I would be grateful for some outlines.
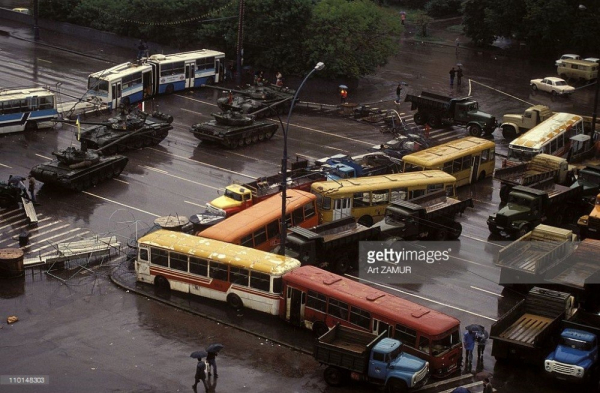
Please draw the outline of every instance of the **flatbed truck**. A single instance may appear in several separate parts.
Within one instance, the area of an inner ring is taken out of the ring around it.
[[[490,337],[493,341],[492,354],[496,359],[521,361],[532,364],[540,364],[548,353],[560,330],[562,320],[570,318],[574,311],[574,297],[569,293],[554,291],[537,287],[530,290],[525,299],[522,300],[491,326]]]
[[[349,379],[364,381],[384,387],[388,393],[403,393],[410,389],[415,389],[425,384],[429,375],[429,363],[415,356],[402,352],[402,342],[387,337],[387,331],[377,335],[337,324],[315,341],[313,355],[316,360],[327,367],[324,372],[324,379],[330,386],[339,386]]]

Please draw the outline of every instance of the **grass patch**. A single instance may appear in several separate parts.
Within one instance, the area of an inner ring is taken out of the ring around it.
[[[458,25],[455,25],[449,26],[446,30],[450,32],[462,34],[464,33],[464,29],[462,24]]]
[[[441,38],[429,35],[427,36],[422,36],[418,34],[415,34],[415,40],[417,40],[425,42],[442,42],[445,41]]]

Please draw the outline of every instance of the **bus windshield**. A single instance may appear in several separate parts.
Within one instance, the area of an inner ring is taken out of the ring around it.
[[[457,345],[461,344],[459,332],[455,330],[452,334],[442,338],[438,340],[433,340],[432,345],[432,356],[439,356],[452,348]]]
[[[97,92],[99,91],[108,93],[108,81],[93,77],[90,77],[88,81],[88,90],[96,91]]]

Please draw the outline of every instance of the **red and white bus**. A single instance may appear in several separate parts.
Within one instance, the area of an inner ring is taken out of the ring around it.
[[[196,234],[200,236],[266,251],[272,251],[280,242],[280,229],[282,204],[281,192],[228,218]],[[318,216],[316,212],[316,196],[311,193],[299,190],[291,189],[287,191],[286,206],[286,221],[287,229],[299,226],[305,228],[310,228],[318,225]]]
[[[138,253],[135,265],[137,280],[169,289],[226,302],[234,308],[245,307],[278,316],[282,287],[282,275],[300,266],[300,262],[294,259],[232,244],[167,230],[157,230],[138,239]]]
[[[460,334],[460,321],[455,318],[347,278],[307,265],[290,271],[283,276],[283,298],[280,307],[280,316],[290,323],[311,329],[319,336],[337,323],[378,334],[388,330],[390,336],[403,342],[405,351],[428,361],[433,376],[442,378],[459,370],[462,356],[462,346]]]

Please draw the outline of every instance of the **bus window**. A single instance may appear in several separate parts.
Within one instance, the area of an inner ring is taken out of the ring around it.
[[[145,261],[148,261],[148,250],[144,248],[140,248],[139,251],[139,255],[138,259]]]
[[[216,280],[227,281],[228,279],[228,270],[227,265],[211,261],[210,264],[210,277]]]
[[[451,173],[459,172],[462,168],[462,158],[458,158],[453,161],[453,172]]]
[[[564,145],[564,134],[562,134],[557,137],[557,149],[561,149]]]
[[[151,256],[151,263],[167,267],[168,265],[168,251],[164,250],[156,249],[152,249]]]
[[[389,204],[388,196],[389,192],[389,190],[380,190],[378,191],[373,191],[371,195],[372,195],[371,201],[372,205],[385,205]]]
[[[455,187],[451,186],[452,185],[446,187],[446,195],[449,196],[453,196],[455,195],[454,188]]]
[[[255,244],[261,244],[267,241],[267,236],[265,227],[262,227],[253,233]]]
[[[449,162],[445,162],[442,170],[447,173],[450,174],[452,174],[453,168],[453,161],[447,161]]]
[[[328,314],[343,320],[348,320],[348,304],[333,298],[329,298]]]
[[[290,214],[287,214],[286,217],[286,225],[287,229],[291,228],[293,226],[292,223],[292,218]]]
[[[314,205],[311,201],[311,203],[307,203],[304,207],[304,215],[305,219],[307,219],[314,216],[316,214]]]
[[[417,189],[410,192],[410,199],[412,199],[425,195],[425,190],[421,189]]]
[[[360,207],[369,206],[369,200],[368,193],[364,193],[360,192],[361,193],[355,193],[353,199],[353,206],[356,207]],[[343,199],[344,201],[347,199]]]
[[[283,285],[283,278],[281,277],[274,277],[273,280],[273,287],[272,292],[277,294],[281,294],[282,293]]]
[[[407,188],[399,188],[397,189],[392,189],[391,192],[391,200],[392,202],[402,200],[406,200],[407,192]]]
[[[472,156],[470,155],[466,156],[465,155],[462,159],[462,170],[470,169],[470,168],[472,164]]]
[[[397,324],[395,330],[394,338],[399,340],[406,345],[413,347],[415,347],[416,343],[416,337],[417,333],[416,330]]]
[[[430,340],[426,337],[421,336],[419,341],[419,345],[418,349],[421,351],[427,353],[425,354],[430,354]]]
[[[252,234],[249,234],[241,238],[241,245],[247,247],[254,247]]]
[[[490,150],[488,149],[481,151],[481,163],[487,162],[489,160],[489,156]]]
[[[444,185],[440,183],[441,184],[436,184],[428,185],[427,188],[427,194],[433,193],[434,192],[443,190]]]
[[[555,139],[553,139],[550,144],[550,152],[552,153],[556,152],[557,148],[557,140]]]
[[[456,344],[460,343],[460,336],[458,330],[449,335],[439,340],[434,340],[432,344],[433,355],[438,356],[444,352],[452,348]]]
[[[186,255],[172,252],[171,254],[170,252],[170,266],[173,270],[174,269],[187,272],[188,270],[188,260]]]
[[[270,278],[268,274],[256,272],[252,272],[250,278],[250,286],[251,288],[267,292],[269,292],[270,286]]]
[[[268,238],[272,238],[276,237],[280,235],[280,224],[279,220],[275,220],[268,224],[267,225],[267,234]]]
[[[350,322],[365,329],[370,329],[371,315],[370,313],[364,310],[354,307],[350,307]]]
[[[304,211],[303,207],[300,207],[298,208],[292,212],[293,224],[295,226],[297,226],[301,224],[304,220]]]
[[[247,269],[240,268],[234,267],[230,267],[230,282],[233,284],[247,287],[249,284],[249,273]]]
[[[204,58],[201,58],[196,60],[196,69],[199,70],[213,69],[214,67],[214,57],[208,57]]]
[[[326,312],[326,299],[325,295],[322,294],[314,291],[309,290],[308,293],[308,297],[306,305],[306,307],[308,307],[322,312]]]
[[[208,263],[206,260],[194,257],[190,257],[189,264],[190,264],[189,268],[189,272],[195,274],[206,277],[207,275],[208,277]]]

